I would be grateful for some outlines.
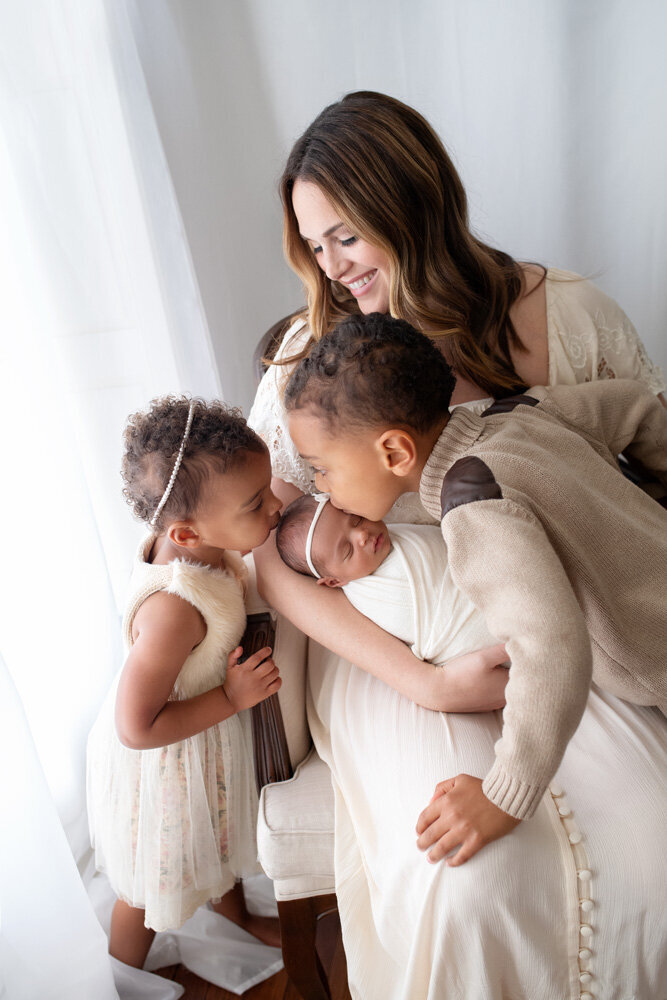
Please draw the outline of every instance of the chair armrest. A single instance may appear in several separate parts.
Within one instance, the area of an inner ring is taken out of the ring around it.
[[[267,784],[287,780],[293,775],[279,700],[276,693],[252,708],[251,713],[255,774],[258,792]],[[275,627],[271,615],[267,612],[248,614],[246,629],[241,642],[246,658],[265,646],[274,647],[275,637]]]

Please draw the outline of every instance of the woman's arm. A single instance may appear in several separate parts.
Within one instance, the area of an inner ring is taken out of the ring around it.
[[[225,686],[218,686],[207,692],[184,700],[168,700],[177,677],[191,651],[206,635],[206,626],[198,610],[178,596],[158,591],[144,601],[136,615],[133,628],[134,640],[120,678],[116,701],[116,727],[120,741],[131,749],[149,749],[168,745],[190,737],[257,703],[279,689],[280,680],[268,648],[261,650],[242,664],[237,663],[241,650],[239,646],[230,656]]]
[[[503,646],[492,647],[493,653],[483,650],[457,658],[441,668],[419,660],[403,642],[386,632],[355,609],[340,590],[319,587],[314,580],[294,572],[281,561],[272,534],[261,548],[253,550],[260,593],[271,606],[292,621],[303,632],[338,655],[357,665],[415,702],[429,709],[454,712],[489,711],[503,706],[507,670],[499,665],[506,660]],[[300,495],[296,487],[274,479],[272,489],[285,504]]]

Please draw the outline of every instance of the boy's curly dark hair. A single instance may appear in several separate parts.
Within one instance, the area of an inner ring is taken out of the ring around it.
[[[276,546],[281,557],[288,567],[298,573],[313,577],[305,557],[307,535],[318,504],[317,500],[310,495],[304,495],[291,502],[282,514],[275,533]]]
[[[285,405],[288,411],[312,406],[326,422],[330,431],[392,425],[407,426],[418,432],[428,431],[447,413],[455,383],[455,375],[441,352],[430,339],[417,331],[407,322],[379,313],[347,317],[312,348],[309,355],[300,361],[288,381],[285,392]]]
[[[154,527],[157,533],[164,531],[169,522],[194,516],[201,498],[202,489],[213,472],[225,473],[243,464],[248,452],[261,453],[267,450],[265,444],[248,426],[239,409],[227,407],[223,403],[195,398],[192,423],[180,467],[170,494]],[[130,415],[124,433],[124,452],[121,470],[124,486],[123,493],[135,516],[141,520],[150,523],[169,481],[183,438],[191,401],[189,397],[169,395],[152,400],[147,410]]]

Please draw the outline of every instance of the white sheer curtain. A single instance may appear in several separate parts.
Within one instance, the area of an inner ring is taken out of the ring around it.
[[[3,769],[0,944],[4,970],[3,999],[108,1000],[117,997],[103,935],[82,886],[76,865],[88,884],[92,875],[85,806],[85,740],[102,698],[121,662],[118,613],[139,531],[121,502],[119,471],[122,428],[127,414],[160,393],[187,391],[209,397],[221,395],[210,340],[178,208],[136,52],[125,0],[33,0],[0,5],[0,329],[0,417],[3,433],[0,522],[6,526],[0,582],[0,647],[7,665],[0,694]],[[117,986],[121,997],[176,998],[183,989],[149,974],[129,975],[118,969]],[[249,955],[222,985],[246,985],[276,968],[275,950]],[[218,926],[207,948],[225,965]],[[160,945],[165,963],[179,960],[178,944]]]
[[[0,728],[0,752],[4,764],[0,774],[3,820],[0,824],[0,995],[4,1000],[35,1000],[42,997],[56,1000],[111,1000],[117,996],[107,955],[106,937],[94,917],[36,754],[22,706],[4,663],[0,657],[0,704],[2,708],[2,724]]]

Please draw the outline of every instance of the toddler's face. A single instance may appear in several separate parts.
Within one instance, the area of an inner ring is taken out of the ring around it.
[[[202,536],[202,544],[217,548],[246,552],[261,545],[278,523],[281,503],[271,490],[271,468],[268,450],[261,453],[248,452],[245,461],[236,469],[211,475],[204,500],[196,516],[197,527]]]
[[[402,492],[402,481],[392,474],[384,461],[377,444],[378,434],[376,430],[331,434],[322,419],[309,408],[293,410],[289,415],[290,436],[301,456],[314,467],[317,489],[328,494],[337,508],[377,522],[385,516]]]
[[[341,586],[351,581],[371,574],[379,567],[391,550],[391,543],[386,526],[382,521],[372,522],[358,515],[349,514],[327,503],[316,525],[312,541],[311,556],[316,567],[323,575],[323,582],[330,586]]]

